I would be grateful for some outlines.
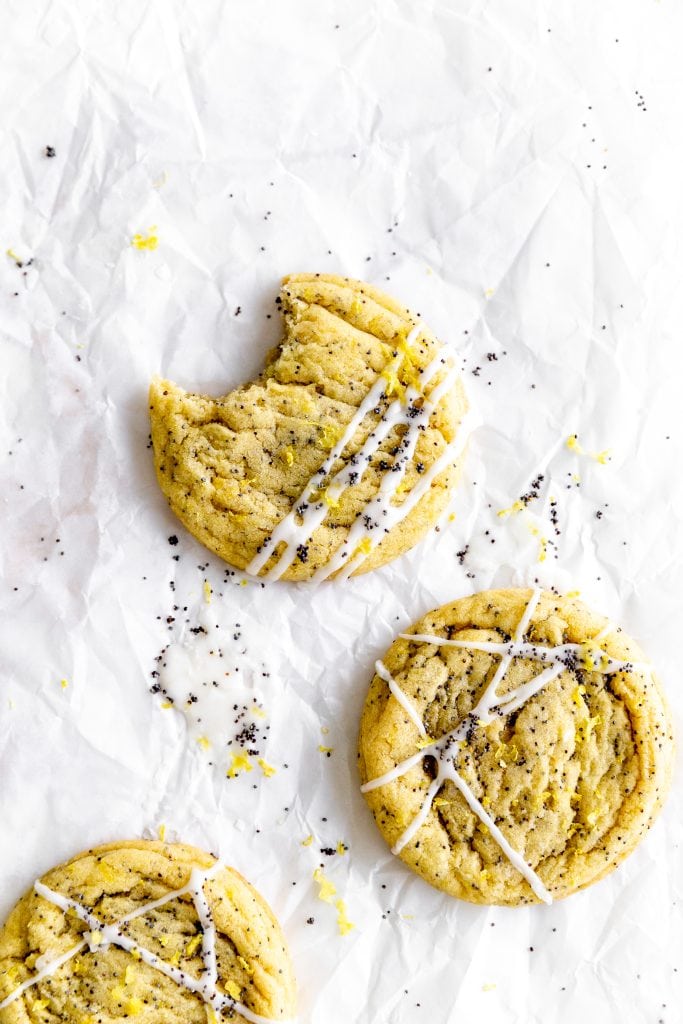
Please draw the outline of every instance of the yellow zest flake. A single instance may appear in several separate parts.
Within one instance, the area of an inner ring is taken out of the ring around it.
[[[144,1005],[142,1000],[137,997],[132,997],[125,1003],[125,1010],[127,1015],[132,1016],[138,1015],[142,1012]]]
[[[247,586],[248,581],[244,578],[240,581],[240,585],[243,586]]]
[[[165,935],[160,935],[158,940],[161,945],[165,948],[168,946],[169,940],[169,936]]]
[[[485,992],[490,992],[495,990],[496,988],[496,983],[487,983],[483,985],[482,986],[482,991]]]
[[[255,704],[250,710],[252,714],[256,717],[263,719],[267,717],[266,711],[261,707]]]
[[[419,750],[427,748],[435,742],[434,738],[430,736],[426,736],[416,741],[416,746]]]
[[[103,877],[108,881],[113,881],[117,878],[116,873],[108,862],[104,860],[100,860],[97,865],[98,870]]]
[[[405,386],[401,381],[395,371],[386,366],[381,375],[387,382],[387,386],[385,392],[388,398],[395,394],[402,399],[405,394]]]
[[[313,842],[313,835],[309,834],[305,839],[301,841],[301,845],[306,847],[310,846]]]
[[[580,590],[573,590],[568,592],[565,596],[569,599],[574,599],[579,597],[581,592]]]
[[[33,1001],[31,1007],[32,1012],[37,1012],[49,1006],[49,999],[45,998],[41,998]]]
[[[340,437],[340,430],[335,426],[328,424],[324,425],[320,425],[319,429],[321,433],[320,438],[320,443],[323,448],[330,450],[334,447]]]
[[[166,825],[162,823],[158,828],[158,837],[161,842],[165,842],[166,830]]]
[[[489,288],[484,291],[485,297],[489,298],[493,296],[494,292],[494,288]]]
[[[167,700],[162,702],[161,707],[163,709],[169,709],[173,707],[174,706],[172,701]]]
[[[233,753],[231,755],[231,764],[226,773],[227,777],[232,778],[236,777],[241,771],[245,771],[249,772],[253,770],[253,766],[248,755],[243,753]]]
[[[483,796],[481,800],[481,805],[486,809],[490,808],[491,804],[491,799],[487,796]]]
[[[63,678],[60,681],[60,685],[63,690],[67,688],[69,684],[67,680]]]
[[[140,952],[136,949],[131,949],[130,951],[130,955],[136,960],[141,960],[141,956]]]
[[[23,262],[21,259],[11,247],[6,250],[6,255],[15,262],[16,266],[22,266]]]
[[[538,560],[540,562],[544,562],[547,557],[547,548],[548,542],[547,538],[543,537],[540,540]]]
[[[349,315],[356,316],[362,312],[362,304],[360,298],[356,295],[353,299],[349,307]]]
[[[327,747],[322,745],[318,745],[318,751],[325,754],[330,754],[334,751],[334,747]]]
[[[335,901],[335,907],[337,911],[337,924],[341,935],[343,936],[349,933],[355,926],[347,917],[345,902],[340,898]]]
[[[570,796],[570,805],[574,808],[578,807],[581,802],[581,796],[577,793],[572,793]]]
[[[442,797],[436,796],[432,802],[432,806],[436,808],[448,805],[448,800]]]
[[[606,670],[609,666],[609,657],[606,653],[595,640],[584,640],[581,645],[581,656],[583,667],[589,670]]]
[[[174,966],[177,966],[180,962],[180,951],[176,950],[169,959],[169,963]]]
[[[515,742],[509,745],[504,743],[500,744],[494,753],[494,758],[500,763],[501,760],[515,762],[519,759],[519,751]],[[501,766],[505,767],[508,765],[504,764]]]
[[[99,930],[93,930],[89,932],[88,939],[88,945],[98,947],[104,940],[103,933]]]
[[[451,522],[455,521],[456,517],[456,514],[454,513],[450,513],[448,517],[448,522]]]
[[[597,452],[586,451],[578,442],[578,435],[573,434],[566,440],[566,447],[572,451],[579,455],[585,455],[602,465],[604,465],[611,460],[611,450],[607,449]]]
[[[136,971],[133,965],[129,964],[125,969],[124,978],[124,985],[130,985],[135,977]]]
[[[185,957],[191,957],[195,953],[200,946],[202,941],[202,937],[201,934],[197,934],[190,939],[185,948]]]
[[[235,981],[231,979],[225,982],[225,988],[229,996],[234,1000],[238,1000],[241,993],[241,991],[239,987]]]
[[[336,848],[337,854],[344,856],[348,849],[348,848],[343,841],[339,840],[337,843]]]
[[[291,467],[295,460],[295,451],[290,447],[288,447],[283,451],[281,456],[286,465]]]
[[[479,873],[479,879],[482,884],[484,884],[489,881],[490,876],[490,872],[486,869],[482,869]]]
[[[211,741],[205,736],[203,735],[198,737],[196,741],[199,746],[205,751],[211,749]]]
[[[582,698],[586,691],[585,685],[581,684],[574,688],[572,695],[572,699],[575,705],[583,710],[585,707],[585,703]]]
[[[488,835],[490,830],[489,829],[484,823],[480,822],[479,822],[477,827],[478,827],[481,832],[485,835]]]
[[[316,868],[313,874],[313,879],[319,885],[318,898],[321,900],[329,903],[333,903],[333,898],[336,894],[336,887],[330,880],[326,878],[321,868]]]
[[[203,586],[203,590],[204,600],[206,604],[211,604],[212,592],[213,594],[212,588],[208,580],[204,580]]]
[[[212,1007],[206,1006],[208,1024],[219,1024],[217,1015]]]
[[[125,991],[122,985],[115,985],[111,990],[110,994],[118,1003],[123,999],[125,995]]]
[[[248,976],[252,976],[254,973],[254,968],[243,956],[238,956],[238,961],[240,965],[245,972]]]
[[[158,246],[158,238],[156,234],[156,224],[149,229],[149,232],[146,236],[140,233],[136,233],[133,238],[131,244],[134,248],[140,251],[149,250],[147,251],[155,250]]]
[[[258,764],[262,771],[265,777],[272,777],[276,772],[276,768],[268,763],[262,758],[258,758]]]
[[[503,518],[523,510],[525,506],[521,500],[516,500],[510,507],[502,509],[497,512],[497,516]]]
[[[355,550],[354,554],[369,555],[372,550],[372,542],[369,537],[365,537],[360,541]]]

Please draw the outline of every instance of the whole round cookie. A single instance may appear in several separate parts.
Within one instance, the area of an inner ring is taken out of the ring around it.
[[[151,433],[158,481],[175,514],[204,545],[234,566],[269,579],[305,580],[361,574],[388,562],[413,546],[439,517],[456,482],[466,433],[461,426],[467,405],[459,375],[443,345],[409,311],[368,284],[332,275],[302,274],[285,278],[278,302],[285,334],[258,379],[216,399],[188,392],[167,380],[155,379],[150,388]]]
[[[657,814],[668,788],[673,758],[672,732],[666,702],[649,664],[630,637],[575,599],[539,590],[509,589],[478,593],[431,612],[394,643],[377,667],[360,721],[359,758],[362,787],[377,824],[395,854],[431,884],[458,898],[481,904],[517,905],[562,898],[604,877],[635,848]]]
[[[289,956],[279,925],[262,897],[235,871],[208,854],[187,845],[130,840],[87,851],[44,875],[17,904],[0,932],[0,1021],[4,1024],[38,1020],[86,1024],[106,1024],[133,1016],[141,1024],[203,1024],[225,1020],[255,1023],[290,1020],[295,1014],[295,983]]]

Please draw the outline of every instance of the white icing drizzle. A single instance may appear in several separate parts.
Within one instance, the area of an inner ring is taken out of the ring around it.
[[[186,885],[144,905],[112,924],[105,924],[91,911],[75,900],[56,892],[37,880],[34,885],[34,892],[66,913],[70,910],[89,927],[81,941],[63,954],[46,963],[43,968],[12,991],[0,1004],[0,1011],[13,1002],[44,978],[53,974],[65,963],[87,947],[91,953],[114,945],[136,955],[141,960],[190,992],[199,996],[219,1017],[228,1010],[238,1013],[252,1024],[272,1024],[272,1019],[261,1016],[227,994],[219,992],[217,986],[216,932],[212,913],[204,891],[204,884],[222,868],[221,862],[217,860],[210,869],[204,871],[194,868]],[[197,978],[163,960],[125,934],[122,929],[125,924],[185,895],[191,895],[202,929],[202,959],[205,967],[204,976]]]
[[[378,660],[375,664],[375,670],[382,680],[386,682],[391,692],[397,701],[403,708],[416,726],[423,737],[427,735],[422,721],[419,715],[410,701],[402,691],[382,661]]]
[[[293,549],[295,556],[302,529],[297,523],[297,508],[304,504],[310,504],[311,497],[331,470],[335,462],[340,458],[364,419],[381,401],[387,385],[384,376],[380,374],[370,390],[359,406],[346,428],[342,436],[318,470],[311,479],[289,513],[280,521],[246,568],[246,572],[256,576],[282,541],[289,549]],[[388,374],[397,373],[401,367],[404,359],[404,352],[399,352],[389,363],[385,369]],[[406,347],[408,349],[419,333],[421,326],[415,325],[406,339]],[[271,569],[266,578],[278,578]]]
[[[474,650],[494,654],[508,654],[511,658],[522,657],[536,661],[561,663],[566,667],[571,667],[575,664],[581,664],[581,657],[584,652],[590,653],[592,649],[581,644],[569,643],[550,648],[531,643],[507,643],[483,641],[453,640],[430,634],[400,634],[401,638],[417,642],[427,643],[445,647],[451,647]],[[650,666],[645,663],[616,659],[602,652],[600,662],[589,670],[606,674],[610,674],[620,671],[650,671]],[[593,642],[597,642],[601,638],[599,634]]]
[[[524,859],[509,843],[502,832],[455,768],[454,754],[448,755],[452,748],[459,749],[459,744],[474,724],[486,725],[498,716],[511,714],[519,709],[567,668],[579,664],[577,656],[584,646],[579,644],[566,644],[550,649],[523,640],[541,595],[540,588],[534,588],[510,644],[472,641],[454,641],[428,634],[400,634],[406,640],[482,651],[500,655],[501,659],[494,675],[474,709],[457,727],[380,776],[365,783],[361,788],[363,792],[368,792],[394,781],[404,775],[430,753],[438,759],[437,777],[430,783],[419,811],[391,850],[397,855],[413,838],[427,819],[435,797],[444,783],[449,780],[455,785],[471,809],[488,828],[492,836],[515,869],[526,879],[536,896],[545,903],[552,903],[552,896],[536,873]],[[523,657],[549,664],[539,675],[501,696],[497,696],[497,687],[505,676],[514,657]],[[601,651],[601,671],[608,672],[637,670],[650,671],[650,666],[640,663],[619,661]],[[613,631],[614,626],[607,624],[590,643],[598,643]],[[401,703],[410,699],[401,691]],[[420,716],[414,709],[414,720]]]
[[[75,956],[85,948],[88,943],[84,940],[81,941],[59,956],[45,963],[33,976],[22,983],[7,996],[0,1004],[0,1010],[5,1008],[17,999],[21,997],[27,990],[45,978],[51,976],[61,966]]]
[[[353,524],[346,538],[327,563],[320,567],[313,576],[314,583],[328,578],[343,567],[338,579],[347,579],[358,566],[358,557],[361,563],[401,519],[415,506],[416,500],[404,511],[412,495],[418,490],[421,497],[430,487],[435,474],[430,476],[425,487],[425,480],[429,471],[413,486],[401,505],[392,504],[412,460],[419,437],[420,430],[424,428],[443,397],[454,385],[458,374],[452,366],[441,383],[435,387],[415,416],[409,418],[398,403],[394,403],[387,411],[386,416],[392,426],[402,423],[408,427],[399,447],[399,452],[390,470],[385,473],[377,492]],[[440,459],[448,452],[447,463],[454,461],[455,439],[444,450]],[[427,369],[430,375],[443,364],[443,357],[437,357]],[[418,396],[409,388],[406,393],[410,403]],[[364,551],[358,547],[362,540],[368,540],[368,549]],[[461,433],[458,429],[457,441],[459,446],[462,441]]]
[[[420,373],[420,390],[412,385],[406,388],[403,403],[398,395],[387,404],[379,420],[358,452],[329,480],[325,489],[327,502],[316,495],[367,415],[376,412],[386,398],[386,379],[400,370],[406,354],[422,329],[417,323],[407,337],[404,351],[398,353],[379,376],[347,426],[342,436],[285,517],[279,522],[246,568],[247,573],[257,575],[280,544],[285,547],[265,575],[264,579],[279,579],[293,563],[299,551],[323,523],[328,513],[328,501],[334,503],[345,490],[361,479],[384,440],[396,426],[406,427],[390,466],[385,471],[377,492],[361,512],[332,558],[313,575],[314,582],[325,579],[343,567],[340,578],[347,578],[357,567],[359,557],[370,553],[390,530],[402,520],[431,486],[434,479],[464,448],[460,428],[456,439],[449,443],[436,461],[411,490],[401,505],[392,505],[413,457],[420,433],[424,429],[439,403],[455,384],[458,374],[440,350],[436,357]],[[443,366],[449,370],[442,381],[425,397],[424,389]],[[363,539],[367,539],[364,553],[358,546]],[[377,530],[377,540],[371,536],[371,530]],[[414,404],[422,398],[421,408]]]

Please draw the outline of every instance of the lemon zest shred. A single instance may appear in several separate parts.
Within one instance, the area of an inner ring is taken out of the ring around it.
[[[211,747],[211,743],[209,739],[204,735],[198,736],[196,741],[199,746],[204,750],[209,750]]]
[[[319,890],[317,895],[319,899],[325,902],[332,903],[333,898],[336,894],[336,888],[333,882],[325,876],[321,868],[316,868],[313,874],[313,879],[319,885]]]
[[[156,250],[159,242],[158,237],[155,232],[157,231],[156,224],[149,229],[149,232],[146,236],[141,233],[136,233],[133,237],[131,244],[137,251],[149,251]]]
[[[276,772],[276,768],[270,764],[263,758],[259,758],[257,762],[263,773],[265,777],[272,777]]]
[[[310,834],[301,841],[301,845],[306,847],[310,846],[313,842],[313,836],[314,835]]]
[[[248,976],[252,976],[254,973],[254,967],[243,957],[240,954],[237,958],[239,963],[245,972]]]
[[[337,923],[340,934],[343,936],[347,935],[356,926],[348,919],[345,901],[340,898],[335,901],[335,907],[337,911]]]
[[[232,778],[237,777],[241,771],[249,772],[253,770],[253,765],[248,755],[243,753],[237,753],[231,752],[231,764],[226,773],[227,777]]]
[[[521,511],[525,508],[524,503],[518,499],[510,507],[501,509],[496,513],[498,517],[504,518]]]

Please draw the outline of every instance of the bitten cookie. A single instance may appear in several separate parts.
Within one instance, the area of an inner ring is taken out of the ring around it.
[[[446,351],[426,327],[398,303],[365,283],[335,276],[302,274],[285,278],[278,302],[285,334],[259,378],[218,399],[189,393],[167,380],[154,379],[150,391],[151,428],[157,479],[175,514],[205,546],[236,567],[269,579],[305,580],[354,575],[374,569],[411,548],[438,519],[457,480],[465,433],[461,426],[467,405],[459,375]]]
[[[279,925],[262,897],[238,873],[201,851],[186,845],[131,840],[89,850],[44,875],[15,907],[0,933],[0,1021],[6,1024],[37,1020],[68,1022],[72,1024],[104,1024],[132,1017],[143,1024],[204,1024],[226,1020],[255,1023],[293,1019],[295,1012],[295,984],[290,959]]]
[[[669,785],[673,755],[672,731],[667,705],[653,672],[635,643],[618,628],[574,599],[536,590],[512,589],[478,593],[433,611],[393,643],[383,661],[377,664],[360,725],[359,760],[363,791],[383,836],[405,863],[435,887],[471,903],[517,905],[562,898],[604,877],[634,849],[658,813]]]

